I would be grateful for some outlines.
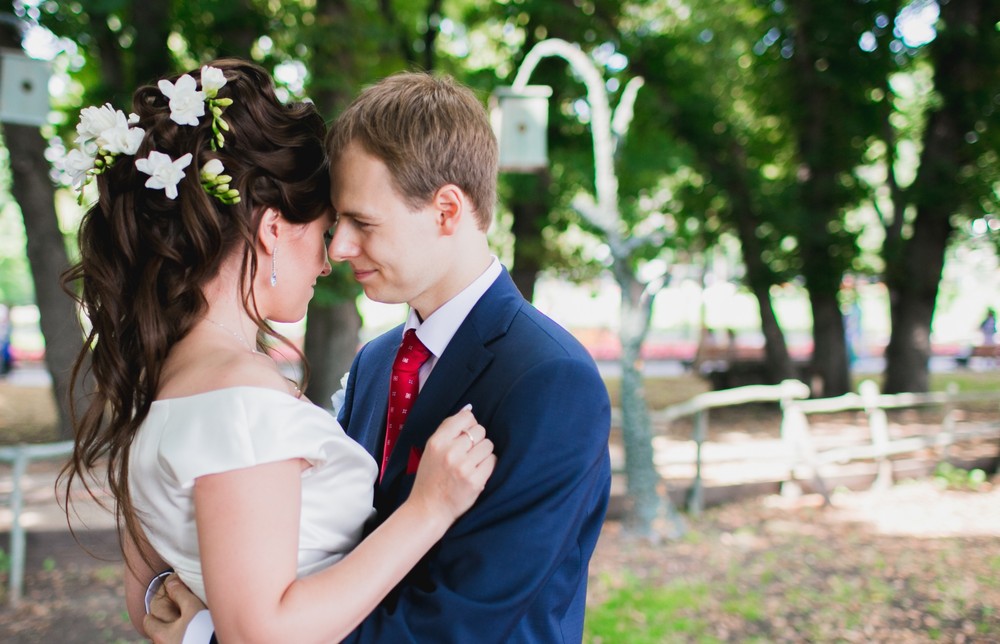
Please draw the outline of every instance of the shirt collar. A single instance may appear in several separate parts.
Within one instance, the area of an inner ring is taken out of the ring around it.
[[[411,308],[403,330],[415,329],[419,339],[435,357],[440,357],[451,340],[474,306],[502,272],[502,267],[497,257],[493,255],[491,263],[483,273],[464,289],[440,307],[422,323],[415,310]]]

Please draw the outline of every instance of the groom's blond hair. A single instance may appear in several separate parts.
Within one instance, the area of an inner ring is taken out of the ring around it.
[[[403,72],[388,77],[365,89],[335,121],[326,139],[332,168],[351,142],[358,142],[366,151],[386,164],[397,190],[412,209],[425,206],[439,188],[447,184],[455,184],[468,196],[475,208],[478,227],[485,232],[491,223],[495,204],[498,166],[498,146],[484,106],[471,90],[448,76],[434,76],[425,73]]]

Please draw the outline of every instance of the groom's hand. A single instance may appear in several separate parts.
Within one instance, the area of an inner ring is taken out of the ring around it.
[[[148,637],[156,644],[181,644],[188,626],[197,613],[208,607],[182,583],[176,574],[171,574],[165,580],[154,596],[150,604],[150,611],[143,620],[143,627]]]

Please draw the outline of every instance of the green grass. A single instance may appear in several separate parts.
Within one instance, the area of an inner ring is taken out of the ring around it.
[[[675,581],[663,586],[655,587],[632,578],[621,588],[614,591],[603,604],[587,609],[584,642],[591,644],[627,642],[631,644],[657,644],[665,642],[688,642],[711,643],[723,641],[712,635],[712,625],[704,615],[724,613],[745,624],[751,624],[765,619],[766,612],[763,594],[756,589],[732,582],[714,585],[705,582]]]
[[[709,601],[709,587],[705,584],[694,584],[675,582],[663,587],[653,588],[632,580],[625,587],[615,591],[605,603],[587,611],[584,641],[593,644],[627,641],[631,644],[654,644],[669,641],[668,636],[684,641],[713,642],[719,641],[707,634],[709,624],[698,616],[701,608]]]
[[[975,392],[995,392],[1000,391],[1000,370],[979,372],[965,371],[956,371],[948,373],[931,373],[930,384],[932,390],[945,390],[950,383],[956,383],[960,392],[970,393]]]

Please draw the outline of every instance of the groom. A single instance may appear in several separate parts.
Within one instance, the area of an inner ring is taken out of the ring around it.
[[[446,78],[404,72],[366,89],[336,121],[328,138],[333,181],[332,200],[339,219],[329,250],[334,261],[348,262],[367,296],[375,301],[410,304],[408,321],[364,346],[353,361],[338,418],[349,434],[366,448],[382,466],[374,500],[380,517],[389,516],[410,493],[423,444],[442,420],[468,403],[494,443],[499,462],[482,496],[384,602],[345,640],[351,642],[581,642],[589,564],[607,508],[610,484],[608,445],[610,420],[608,395],[592,359],[572,336],[525,301],[486,243],[496,195],[497,147],[485,110],[471,91]],[[429,356],[419,370],[419,392],[398,437],[386,439],[387,404],[393,362],[405,331],[413,328]]]

